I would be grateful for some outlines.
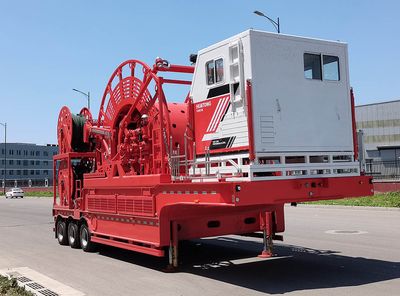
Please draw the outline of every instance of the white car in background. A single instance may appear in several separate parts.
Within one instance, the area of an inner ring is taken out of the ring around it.
[[[18,187],[14,188],[13,188],[6,192],[6,198],[15,198],[13,197],[17,198],[19,197],[23,198],[24,196],[24,191],[20,188],[16,188]]]

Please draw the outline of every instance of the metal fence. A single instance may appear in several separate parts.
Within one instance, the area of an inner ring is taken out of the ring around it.
[[[385,180],[400,180],[400,161],[368,161],[365,165],[365,170],[367,175],[370,175],[374,177],[374,179]]]
[[[7,187],[5,188],[20,187],[51,187],[53,183],[53,179],[16,179],[18,180],[11,179],[3,180],[5,179],[1,180],[0,181],[0,187],[2,188]]]

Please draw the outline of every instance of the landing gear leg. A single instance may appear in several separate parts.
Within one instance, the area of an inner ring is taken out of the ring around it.
[[[166,269],[165,268],[165,272],[177,272],[178,268],[178,225],[174,220],[171,224],[171,234],[169,250],[169,263]]]
[[[264,214],[266,215],[261,215],[262,226],[263,230],[263,248],[262,253],[257,257],[264,258],[268,258],[273,256],[273,242],[272,237],[273,233],[272,222],[273,224],[272,217],[272,212],[268,212]]]

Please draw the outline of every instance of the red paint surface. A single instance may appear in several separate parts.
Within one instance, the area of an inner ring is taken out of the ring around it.
[[[373,184],[374,191],[377,192],[393,192],[400,191],[400,181],[394,182],[376,182],[376,180]]]
[[[249,159],[254,162],[255,156],[254,133],[253,124],[253,116],[252,95],[252,85],[250,80],[246,80],[246,95],[248,112],[247,117],[248,129],[249,149]]]

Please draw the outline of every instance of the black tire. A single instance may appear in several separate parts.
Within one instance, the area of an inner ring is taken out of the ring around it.
[[[95,242],[94,244],[91,240],[91,235],[88,226],[84,224],[82,224],[80,228],[80,244],[83,251],[88,252],[93,252],[95,249]]]
[[[80,248],[80,237],[79,228],[76,222],[70,222],[68,225],[68,244],[73,248]]]
[[[66,222],[60,219],[60,220],[57,221],[56,227],[56,231],[57,239],[60,245],[68,245],[67,226]]]

